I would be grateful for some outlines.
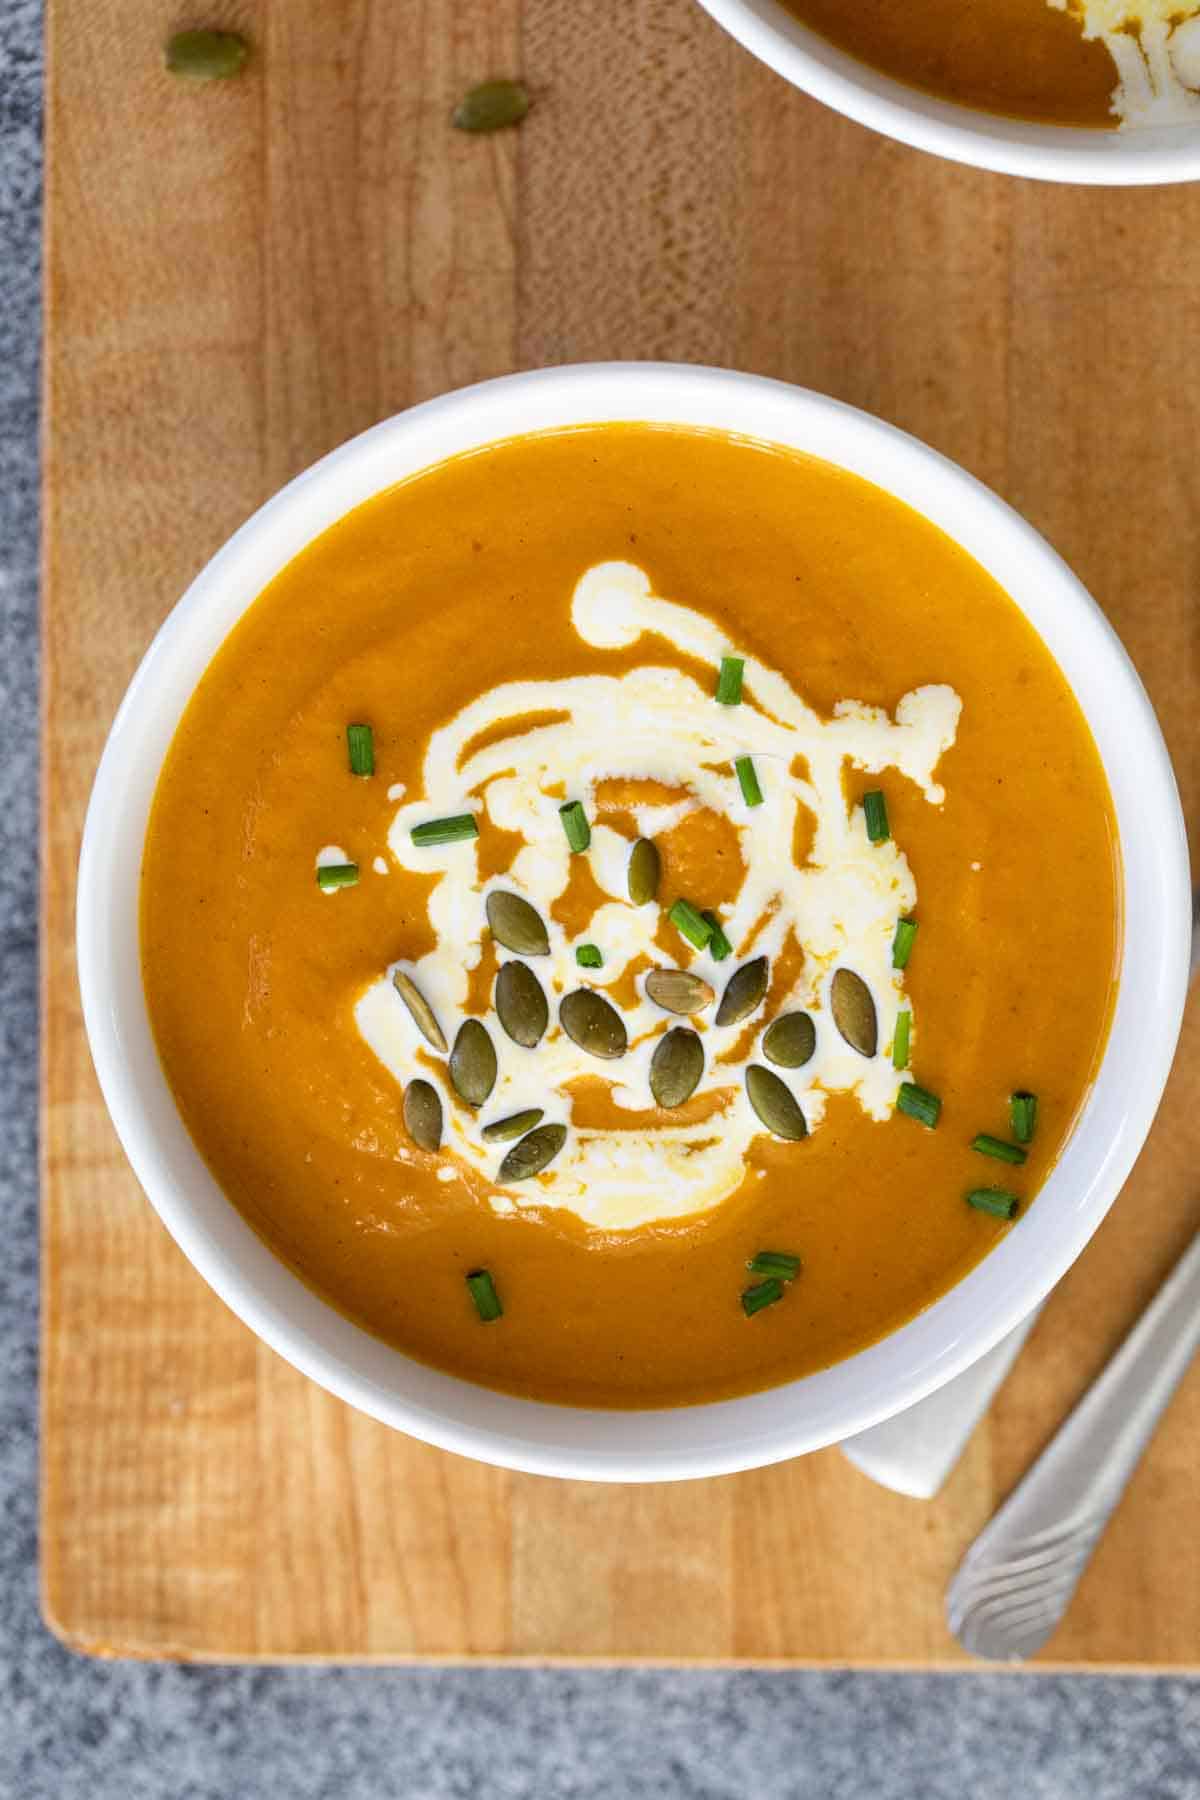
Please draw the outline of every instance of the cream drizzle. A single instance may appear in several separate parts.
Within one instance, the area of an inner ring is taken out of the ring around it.
[[[639,955],[666,962],[655,941],[661,909],[627,901],[626,876],[630,844],[620,833],[595,825],[587,856],[597,884],[609,897],[588,922],[584,939],[569,939],[549,915],[572,864],[558,812],[564,790],[594,817],[596,785],[607,778],[651,779],[685,796],[673,805],[632,805],[640,835],[656,837],[696,808],[710,808],[733,819],[747,872],[736,902],[722,917],[736,954],[722,964],[692,953],[681,938],[678,957],[720,989],[748,954],[766,954],[774,964],[793,930],[806,955],[781,1011],[803,1007],[814,1015],[818,1046],[807,1068],[787,1074],[811,1130],[819,1129],[830,1092],[853,1093],[864,1112],[877,1120],[891,1113],[900,1080],[888,1054],[898,1010],[907,1004],[903,975],[890,968],[895,920],[916,906],[916,882],[894,840],[871,846],[860,806],[847,804],[842,778],[846,769],[904,775],[933,806],[945,797],[934,777],[939,759],[955,740],[961,702],[949,686],[923,686],[904,696],[894,714],[849,699],[822,719],[777,671],[746,654],[742,704],[734,709],[715,703],[713,687],[672,666],[504,684],[482,695],[429,737],[420,795],[397,809],[387,841],[401,868],[442,875],[428,899],[438,949],[413,964],[393,965],[357,1001],[356,1020],[364,1039],[401,1084],[418,1073],[439,1081],[446,1099],[446,1149],[482,1180],[499,1211],[511,1204],[567,1207],[591,1227],[618,1232],[716,1207],[741,1185],[754,1137],[763,1133],[743,1091],[742,1065],[720,1065],[747,1025],[717,1029],[712,1012],[698,1020],[707,1065],[697,1093],[712,1097],[714,1115],[702,1123],[631,1124],[606,1132],[575,1128],[569,1084],[584,1075],[601,1075],[617,1107],[632,1113],[650,1108],[648,1065],[661,1032],[677,1023],[642,996],[625,1014],[630,1052],[617,1063],[601,1063],[577,1048],[557,1025],[557,1000],[579,984],[611,988]],[[432,1071],[414,1026],[390,983],[394,967],[405,966],[432,1006],[451,1042],[464,1014],[470,976],[486,941],[485,897],[492,886],[521,893],[539,909],[550,934],[550,956],[529,960],[551,1002],[551,1027],[536,1051],[509,1042],[492,1013],[486,1021],[499,1055],[497,1086],[477,1119],[455,1099],[443,1069]],[[624,562],[590,568],[575,587],[571,622],[581,639],[598,650],[629,648],[647,632],[716,674],[722,654],[745,654],[699,611],[655,596],[644,571]],[[503,1148],[482,1143],[480,1125],[533,1105],[570,1126],[567,1145],[543,1177],[494,1189]],[[415,824],[474,805],[485,833],[489,824],[521,835],[512,870],[492,881],[481,881],[474,841],[418,850],[409,836]],[[838,965],[851,966],[870,985],[878,1013],[879,1053],[869,1061],[841,1041],[828,1011],[829,981]],[[734,776],[705,766],[754,756],[765,802],[747,808]],[[815,819],[810,860],[796,867],[790,852],[799,807]],[[579,970],[573,954],[579,940],[601,946],[601,970]],[[527,728],[530,714],[560,713],[558,722]]]

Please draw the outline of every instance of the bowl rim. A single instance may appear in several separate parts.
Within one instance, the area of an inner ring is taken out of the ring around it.
[[[990,172],[1072,184],[1111,186],[1170,184],[1200,178],[1200,125],[1139,127],[1126,131],[1023,121],[940,98],[884,74],[836,47],[772,0],[698,0],[703,9],[746,49],[795,87],[859,123],[911,147]]]
[[[85,1025],[102,1092],[128,1159],[156,1211],[191,1263],[238,1317],[300,1371],[361,1410],[437,1447],[524,1472],[594,1480],[653,1481],[709,1476],[767,1465],[845,1439],[920,1400],[984,1354],[1038,1305],[1081,1251],[1120,1189],[1152,1122],[1173,1057],[1186,989],[1191,923],[1187,845],[1174,777],[1157,721],[1136,672],[1101,610],[1043,538],[990,489],[918,440],[844,402],[762,377],[693,365],[603,362],[513,374],[440,396],[384,421],[328,454],[260,507],[201,570],[155,636],[118,709],[96,776],[83,833],[77,893],[77,955]],[[188,1135],[157,1059],[141,984],[137,904],[141,851],[154,785],[177,721],[218,644],[275,572],[350,507],[447,456],[534,431],[621,420],[710,428],[803,450],[873,481],[936,523],[1002,583],[1063,669],[1091,725],[1112,791],[1123,853],[1124,960],[1109,1045],[1072,1137],[1026,1218],[959,1283],[896,1332],[828,1369],[753,1395],[668,1409],[612,1410],[563,1406],[484,1389],[404,1356],[337,1313],[268,1249],[220,1190]]]

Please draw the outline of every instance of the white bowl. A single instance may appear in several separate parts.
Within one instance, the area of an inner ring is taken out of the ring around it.
[[[78,960],[85,1020],[101,1088],[131,1164],[158,1213],[191,1262],[238,1316],[293,1365],[361,1410],[435,1445],[499,1465],[565,1477],[646,1481],[710,1475],[764,1465],[841,1440],[916,1402],[983,1354],[1031,1311],[1079,1254],[1121,1187],[1150,1125],[1171,1063],[1185,990],[1191,924],[1185,835],[1172,771],[1147,695],[1103,615],[1047,543],[985,487],[919,442],[855,409],[786,384],[724,371],[658,364],[610,364],[547,370],[488,382],[420,405],[338,448],[255,513],[199,575],[155,638],[118,712],[96,778],[84,834],[78,889]],[[371,495],[448,456],[524,431],[606,420],[638,420],[727,429],[810,452],[872,481],[937,523],[978,560],[1021,605],[1066,674],[1092,724],[1114,799],[1123,848],[1125,957],[1109,1048],[1074,1134],[1029,1215],[951,1292],[887,1339],[824,1371],[757,1395],[694,1407],[634,1412],[577,1409],[519,1399],[473,1385],[415,1362],[348,1322],[297,1280],[256,1236],[216,1185],[182,1124],[155,1052],[140,978],[137,889],[148,813],[160,766],[193,689],[221,641],[274,575],[320,532]]]
[[[812,31],[773,0],[699,0],[704,9],[744,47],[796,87],[860,123],[911,146],[986,170],[1049,180],[1092,185],[1149,185],[1200,178],[1200,122],[1109,130],[1024,122],[934,97],[871,68]]]

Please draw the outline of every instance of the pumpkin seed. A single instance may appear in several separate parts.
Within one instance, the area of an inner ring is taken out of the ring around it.
[[[477,85],[468,91],[453,112],[453,126],[468,132],[488,132],[519,124],[526,115],[531,104],[528,92],[522,83],[511,80],[493,80]]]
[[[528,1179],[542,1172],[562,1149],[567,1139],[567,1127],[560,1123],[549,1123],[531,1131],[510,1149],[500,1165],[499,1178],[502,1182]]]
[[[414,1079],[406,1087],[403,1100],[403,1115],[405,1127],[413,1141],[421,1148],[429,1152],[438,1152],[441,1144],[443,1116],[442,1102],[437,1091],[431,1083],[423,1079]]]
[[[845,1041],[866,1058],[875,1056],[877,1045],[877,1018],[875,1004],[869,989],[863,979],[849,969],[839,968],[834,974],[831,986],[831,1009],[835,1024]]]
[[[700,977],[688,971],[677,969],[654,969],[646,975],[645,990],[650,999],[666,1011],[678,1014],[692,1014],[702,1011],[712,1004],[715,996],[712,987]]]
[[[661,872],[661,860],[659,851],[653,840],[642,838],[635,843],[629,859],[627,875],[628,891],[631,902],[637,907],[651,902],[656,898]]]
[[[196,81],[228,78],[240,72],[249,56],[249,46],[244,38],[233,32],[205,29],[175,32],[166,45],[165,60],[167,71]]]
[[[495,985],[495,1004],[500,1023],[509,1037],[521,1047],[535,1048],[546,1031],[549,1020],[548,1002],[539,981],[525,963],[516,960],[507,962],[500,968]]]
[[[769,983],[769,964],[766,957],[758,957],[742,965],[730,978],[723,993],[715,1021],[718,1026],[734,1024],[743,1020],[761,1004],[766,995]]]
[[[762,1051],[769,1061],[785,1068],[798,1068],[806,1064],[814,1054],[816,1038],[815,1026],[811,1017],[802,1011],[778,1016],[768,1027],[762,1039]]]
[[[405,971],[397,969],[393,976],[393,984],[422,1035],[439,1053],[446,1054],[448,1047],[444,1034],[433,1011],[415,983]]]
[[[544,1108],[530,1108],[489,1124],[482,1129],[482,1137],[486,1142],[508,1141],[523,1135],[537,1125],[544,1115]]]
[[[566,995],[560,1004],[559,1015],[562,1026],[573,1042],[590,1054],[603,1059],[618,1059],[627,1049],[627,1031],[622,1017],[607,1000],[594,990],[580,988]]]
[[[476,1108],[484,1104],[494,1087],[497,1075],[497,1058],[495,1049],[487,1029],[478,1018],[465,1019],[456,1036],[449,1060],[449,1075],[456,1091],[469,1106]]]
[[[674,1108],[683,1104],[694,1092],[703,1074],[705,1059],[700,1038],[693,1030],[677,1026],[666,1033],[656,1047],[650,1067],[649,1084],[656,1103],[662,1108]]]
[[[502,946],[520,956],[544,956],[550,952],[546,926],[537,910],[521,896],[511,892],[496,890],[488,894],[486,905],[488,922],[494,936]]]
[[[785,1082],[772,1071],[760,1065],[747,1066],[745,1080],[748,1098],[758,1118],[775,1136],[792,1141],[799,1141],[807,1136],[807,1125],[801,1108]]]

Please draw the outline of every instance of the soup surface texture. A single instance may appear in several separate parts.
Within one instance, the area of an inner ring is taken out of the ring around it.
[[[518,438],[448,462],[369,501],[311,543],[249,608],[200,681],[163,765],[147,837],[142,882],[143,979],[161,1059],[189,1130],[220,1185],[274,1251],[343,1312],[407,1352],[466,1378],[551,1400],[605,1406],[681,1404],[762,1388],[827,1365],[888,1333],[936,1298],[1021,1220],[1068,1134],[1104,1045],[1118,953],[1116,837],[1107,788],[1088,728],[1060,671],[1009,597],[949,538],[883,492],[816,459],[725,435],[629,424]],[[1034,1135],[1010,1113],[1015,1091],[1038,1096]]]
[[[1193,0],[1047,0],[920,0],[920,4],[896,5],[887,0],[782,0],[794,15],[844,50],[899,80],[962,104],[1027,120],[1095,128],[1200,122],[1200,9]]]

